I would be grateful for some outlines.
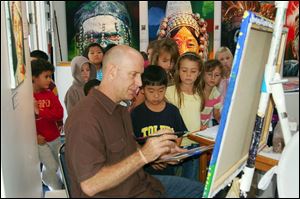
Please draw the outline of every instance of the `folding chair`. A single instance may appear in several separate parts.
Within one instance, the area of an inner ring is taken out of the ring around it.
[[[69,199],[70,195],[70,183],[68,175],[66,163],[65,158],[65,143],[64,143],[60,146],[58,154],[59,164],[62,174],[64,186],[65,186],[66,194]]]

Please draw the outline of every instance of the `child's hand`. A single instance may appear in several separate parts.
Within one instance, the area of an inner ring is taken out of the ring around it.
[[[202,131],[208,128],[208,126],[206,125],[201,125],[200,131]]]
[[[44,137],[40,135],[37,135],[37,141],[39,145],[43,145],[46,144],[46,141]]]
[[[38,104],[35,98],[34,100],[34,111],[36,115],[39,115],[39,109]]]

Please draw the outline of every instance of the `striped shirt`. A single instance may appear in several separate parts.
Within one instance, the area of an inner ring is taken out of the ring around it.
[[[211,92],[209,96],[209,99],[205,101],[205,106],[202,112],[201,113],[201,124],[204,125],[208,125],[208,127],[212,126],[213,110],[216,109],[221,109],[222,105],[221,100],[221,95],[217,88],[218,87],[214,87]]]

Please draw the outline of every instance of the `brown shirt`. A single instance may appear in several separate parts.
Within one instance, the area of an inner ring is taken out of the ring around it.
[[[119,162],[132,154],[136,151],[137,144],[133,136],[133,131],[129,113],[125,107],[115,103],[98,90],[94,90],[77,105],[69,116],[65,124],[66,144],[66,159],[69,177],[71,181],[71,197],[88,197],[82,191],[79,183],[93,176],[105,165],[111,165]],[[145,173],[142,168],[117,186],[108,190],[97,193],[94,197],[159,197],[164,191],[162,184],[158,180],[146,173]]]

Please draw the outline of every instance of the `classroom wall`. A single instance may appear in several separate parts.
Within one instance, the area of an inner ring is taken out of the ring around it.
[[[5,19],[4,4],[2,0],[1,5],[1,31],[1,57],[1,197],[31,197],[42,197],[42,184],[39,170],[39,162],[36,137],[33,103],[33,99],[30,67],[29,60],[28,39],[25,37],[26,71],[25,81],[21,84],[13,92],[10,88],[10,76],[7,43],[6,28]],[[23,23],[24,31],[28,31],[26,19]],[[23,19],[27,18],[23,11]]]

